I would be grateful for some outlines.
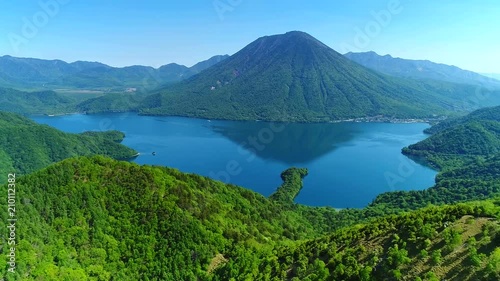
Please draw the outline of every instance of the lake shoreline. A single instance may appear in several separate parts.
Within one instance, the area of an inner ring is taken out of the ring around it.
[[[171,117],[177,117],[202,120],[208,120],[244,122],[256,122],[279,123],[298,123],[311,124],[318,123],[316,124],[337,123],[382,123],[405,124],[422,123],[435,124],[447,119],[447,116],[432,117],[424,118],[398,118],[382,116],[380,115],[376,116],[352,118],[334,120],[314,121],[298,121],[268,120],[236,119],[238,120],[228,119],[208,118],[192,116],[156,114],[151,114],[141,113],[137,111],[129,111],[113,112],[110,111],[106,112],[97,112],[93,113],[83,112],[77,112],[54,114],[30,114],[30,116],[47,116],[51,117],[73,115],[88,115],[111,114],[128,114],[133,113],[139,116]]]
[[[381,117],[375,116],[377,117],[365,117],[348,119],[336,120],[327,123],[340,123],[344,122],[363,123],[384,123],[405,124],[422,123],[426,123],[430,124],[440,122],[446,119],[446,117],[434,118],[405,118],[405,119],[385,117]]]
[[[30,114],[25,114],[28,116],[45,116],[52,117],[74,115],[88,115],[111,114],[128,114],[133,113],[139,116],[170,117],[177,117],[193,119],[206,120],[245,122],[256,122],[279,123],[297,123],[312,124],[341,123],[385,123],[402,124],[425,123],[433,125],[447,119],[449,116],[424,117],[406,118],[401,118],[389,117],[381,115],[374,116],[350,118],[331,120],[312,120],[308,121],[298,120],[271,120],[249,119],[233,119],[213,118],[209,118],[197,116],[176,115],[160,114],[142,113],[138,111],[105,111],[101,112],[74,112],[51,114],[46,113]]]
[[[136,112],[89,114],[76,113],[53,117],[46,116],[32,117],[36,121],[69,133],[108,129],[125,132],[126,136],[122,143],[136,151],[129,161],[142,165],[154,165],[172,167],[184,172],[197,174],[241,186],[268,197],[282,182],[279,176],[283,171],[291,167],[307,167],[310,173],[304,180],[304,187],[294,202],[310,206],[328,206],[338,208],[363,208],[381,193],[396,190],[419,190],[431,187],[437,172],[424,166],[412,164],[411,160],[401,154],[401,148],[419,141],[427,137],[422,131],[429,126],[420,119],[388,119],[376,118],[317,123],[291,123],[273,126],[266,122],[207,121],[207,119],[165,116],[167,118],[138,115]],[[400,171],[400,166],[412,167],[412,175]],[[390,124],[397,120],[408,124]],[[280,129],[274,132],[271,128]]]

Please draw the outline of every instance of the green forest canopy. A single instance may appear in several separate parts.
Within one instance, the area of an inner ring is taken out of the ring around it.
[[[15,172],[18,174],[26,174],[45,167],[51,164],[64,159],[77,156],[101,154],[117,159],[128,159],[137,154],[137,152],[119,143],[126,137],[123,133],[117,131],[101,132],[88,132],[80,134],[75,134],[65,133],[46,125],[41,125],[19,115],[0,111],[0,178],[4,183],[7,172]]]
[[[442,165],[435,186],[423,191],[381,193],[367,208],[338,210],[327,207],[319,208],[295,204],[293,200],[302,187],[302,179],[307,173],[306,169],[292,168],[282,173],[283,183],[269,199],[248,189],[211,180],[197,175],[182,173],[174,169],[139,165],[98,156],[67,159],[17,179],[17,212],[19,224],[17,246],[17,269],[14,275],[5,274],[8,266],[5,259],[0,260],[0,272],[9,280],[403,280],[498,280],[500,271],[499,227],[500,199],[496,199],[500,189],[500,155],[481,150],[483,154],[452,153],[454,161],[448,160],[449,151],[441,151],[453,146],[435,146],[420,157],[425,161],[435,160]],[[34,123],[18,115],[3,114],[1,129],[10,124],[18,124],[20,129],[10,136],[23,136]],[[114,143],[124,138],[120,132],[109,132],[105,137],[100,133],[92,132],[74,136],[79,138],[106,139]],[[449,136],[450,144],[466,141],[467,134],[456,133]],[[489,120],[483,128],[490,134],[497,126]],[[2,224],[7,221],[6,205],[1,205]],[[42,126],[38,134],[52,132],[48,126]],[[32,145],[43,152],[43,141]],[[1,236],[6,237],[8,229],[0,226]],[[461,132],[462,123],[449,128]],[[0,153],[10,156],[10,151],[3,149]],[[4,256],[8,249],[4,246],[1,251]],[[495,147],[495,141],[487,144]]]

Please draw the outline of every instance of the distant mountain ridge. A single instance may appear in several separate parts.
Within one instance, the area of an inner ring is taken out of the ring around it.
[[[481,75],[489,77],[500,81],[500,74],[496,73],[480,73]]]
[[[461,69],[455,66],[436,63],[426,60],[412,60],[399,58],[395,58],[390,55],[381,56],[374,52],[351,53],[351,52],[344,55],[348,58],[364,66],[379,72],[394,76],[416,79],[428,79],[458,83],[477,85],[500,88],[500,81],[471,71]]]
[[[402,118],[425,117],[447,113],[457,110],[469,110],[464,100],[473,93],[476,87],[436,81],[425,82],[392,77],[368,69],[346,58],[307,33],[296,31],[284,34],[261,37],[227,59],[201,73],[179,83],[167,86],[148,98],[139,107],[143,114],[174,115],[218,119],[294,121],[325,121],[381,115]]]
[[[53,89],[58,87],[71,88],[120,88],[129,87],[150,89],[166,83],[177,82],[198,73],[211,66],[225,59],[228,55],[215,56],[191,67],[172,63],[162,66],[156,69],[148,66],[131,66],[119,68],[96,62],[77,61],[72,63],[68,63],[61,60],[48,60],[29,58],[20,58],[9,56],[0,57],[0,86],[14,88]]]

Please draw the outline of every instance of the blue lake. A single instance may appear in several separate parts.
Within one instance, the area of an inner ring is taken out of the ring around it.
[[[300,124],[206,120],[174,117],[139,116],[134,113],[117,113],[92,115],[41,116],[31,117],[37,122],[52,126],[66,132],[79,133],[86,131],[119,130],[127,134],[123,144],[133,148],[142,154],[133,161],[140,164],[149,164],[173,167],[185,172],[195,173],[249,188],[266,196],[274,192],[281,183],[280,173],[291,166],[308,168],[309,174],[304,180],[304,187],[295,202],[315,206],[330,206],[338,208],[358,208],[366,206],[380,193],[398,190],[421,190],[433,185],[436,171],[416,163],[401,154],[402,148],[426,138],[423,130],[430,125],[420,123],[404,124],[378,123],[344,123]]]

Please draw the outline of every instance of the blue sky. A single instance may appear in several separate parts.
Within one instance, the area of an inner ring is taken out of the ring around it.
[[[282,33],[293,30],[301,30],[309,33],[338,51],[371,51],[411,59],[424,59],[454,65],[474,71],[500,73],[500,2],[496,0],[443,0],[439,1],[421,0],[366,0],[334,1],[330,0],[314,1],[282,0],[163,0],[159,1],[117,0],[42,0],[36,1],[0,0],[0,55],[64,60],[70,62],[78,60],[99,61],[113,66],[142,65],[158,66],[172,62],[189,65],[218,54],[233,54],[260,36]]]

